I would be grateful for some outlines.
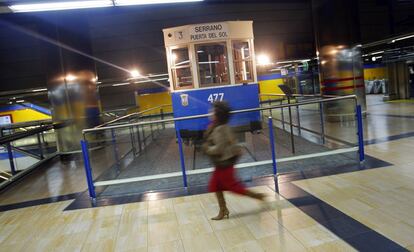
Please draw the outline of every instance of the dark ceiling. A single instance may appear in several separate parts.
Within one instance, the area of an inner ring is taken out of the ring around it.
[[[87,20],[84,25],[89,28],[89,40],[92,47],[92,55],[102,60],[127,69],[137,66],[143,74],[156,73],[165,73],[167,70],[162,33],[163,28],[193,23],[232,20],[254,20],[254,28],[256,52],[264,52],[270,55],[274,60],[313,57],[315,53],[310,0],[286,1],[208,0],[202,3],[159,6],[133,6],[129,7],[66,11],[50,13],[4,14],[0,16],[0,92],[45,87],[47,67],[44,60],[44,48],[47,43],[34,37],[45,24],[54,24],[58,18],[61,23],[68,23],[81,16]],[[358,8],[362,43],[370,42],[409,32],[414,32],[413,14],[414,10],[413,1],[381,0],[360,0]],[[96,70],[101,81],[118,81],[127,78],[126,73],[106,64],[96,62]]]

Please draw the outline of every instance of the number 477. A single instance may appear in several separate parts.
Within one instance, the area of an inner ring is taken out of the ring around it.
[[[224,97],[224,93],[212,93],[214,94],[210,94],[208,98],[208,102],[212,103],[216,101],[223,101]]]

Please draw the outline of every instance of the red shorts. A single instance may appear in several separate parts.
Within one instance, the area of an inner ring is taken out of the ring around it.
[[[208,188],[210,192],[223,191],[230,191],[236,193],[245,195],[244,194],[246,193],[246,189],[244,185],[238,180],[236,179],[234,166],[231,166],[223,168],[218,168],[216,167],[210,179]]]

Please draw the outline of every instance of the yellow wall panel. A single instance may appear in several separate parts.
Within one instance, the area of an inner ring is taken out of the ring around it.
[[[163,92],[159,93],[155,93],[140,95],[136,96],[137,101],[136,101],[139,107],[139,111],[143,111],[152,108],[157,107],[163,105],[170,105],[172,104],[171,95],[169,92]],[[172,111],[172,106],[168,106],[163,108],[164,113],[171,113]],[[148,113],[146,114],[149,114],[160,113],[158,112],[160,111],[152,111]]]
[[[0,115],[11,115],[12,117],[13,123],[17,123],[24,122],[42,120],[51,119],[51,116],[47,115],[31,109],[21,109],[23,110],[18,110],[10,111],[0,112]]]
[[[261,94],[283,94],[282,90],[278,87],[278,85],[283,84],[283,79],[273,79],[271,80],[259,81],[259,89]],[[262,96],[261,95],[261,100],[268,100],[269,98],[270,97]]]
[[[370,68],[364,69],[364,79],[367,80],[381,79],[385,79],[386,77],[386,69],[383,67],[379,68]]]

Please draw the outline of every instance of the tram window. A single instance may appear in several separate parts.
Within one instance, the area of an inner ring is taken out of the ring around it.
[[[195,48],[197,56],[197,61],[199,74],[200,86],[211,86],[219,84],[229,84],[229,80],[228,67],[226,45],[225,43],[220,43],[218,44],[210,44],[196,45]]]
[[[235,81],[236,83],[240,83],[251,82],[254,80],[253,71],[253,64],[252,59],[251,50],[249,46],[249,42],[245,41],[233,41],[232,44],[234,61]]]
[[[181,48],[173,49],[171,54],[172,60],[171,68],[172,72],[172,76],[175,90],[176,89],[191,88],[193,87],[193,81],[190,63],[189,56],[188,47],[183,47],[185,48]]]

